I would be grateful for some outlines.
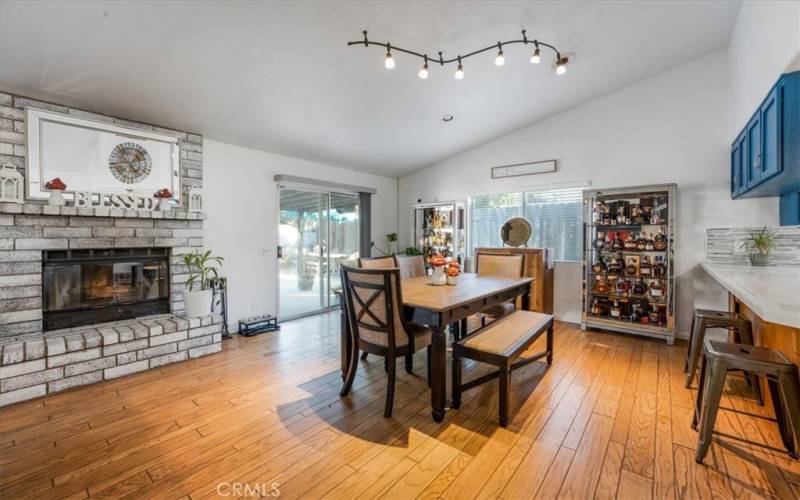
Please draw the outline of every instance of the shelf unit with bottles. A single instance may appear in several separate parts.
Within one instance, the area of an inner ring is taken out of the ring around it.
[[[670,344],[674,344],[675,324],[675,303],[674,254],[677,186],[673,184],[604,189],[593,189],[584,191],[584,230],[582,304],[582,329],[595,328],[664,339]]]
[[[466,256],[466,204],[462,202],[443,202],[412,205],[412,242],[421,251],[425,258],[426,264],[429,257],[438,252],[445,257],[452,257],[462,263]]]

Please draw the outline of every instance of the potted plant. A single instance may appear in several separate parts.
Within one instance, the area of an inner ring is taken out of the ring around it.
[[[210,250],[203,253],[196,252],[183,255],[183,262],[189,274],[183,294],[185,309],[185,316],[190,317],[204,316],[211,313],[212,298],[211,281],[218,279],[218,266],[222,265],[224,258],[217,256],[213,256]]]
[[[768,230],[765,225],[763,228],[757,231],[749,231],[749,235],[743,244],[750,253],[749,257],[752,266],[764,266],[768,265],[770,252],[775,248],[775,232]]]
[[[315,267],[304,260],[298,265],[298,287],[300,291],[310,291],[313,287],[317,273]]]

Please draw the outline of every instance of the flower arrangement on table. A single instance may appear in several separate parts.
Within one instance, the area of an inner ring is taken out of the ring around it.
[[[459,263],[456,259],[452,259],[449,263],[446,273],[447,275],[447,284],[452,286],[456,285],[458,281],[458,277],[461,272],[461,267]]]
[[[439,286],[444,285],[456,285],[462,268],[456,259],[447,259],[439,252],[430,257],[428,261],[433,271],[431,275],[431,284]]]

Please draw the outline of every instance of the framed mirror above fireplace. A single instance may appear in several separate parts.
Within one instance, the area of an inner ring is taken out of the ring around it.
[[[153,314],[168,313],[170,308],[169,248],[130,248],[126,249],[91,249],[51,250],[43,252],[43,327],[45,331],[129,319]]]
[[[134,128],[38,109],[26,108],[27,144],[27,198],[32,199],[48,199],[49,193],[44,188],[46,182],[57,177],[67,184],[68,190],[65,196],[70,197],[69,191],[149,196],[166,187],[173,193],[173,201],[179,204],[182,191],[180,184],[180,145],[177,138],[167,134]]]

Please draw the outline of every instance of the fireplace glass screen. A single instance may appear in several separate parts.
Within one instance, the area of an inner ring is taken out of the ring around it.
[[[169,312],[169,270],[167,249],[116,249],[91,251],[53,251],[46,254],[43,268],[44,300],[44,325],[46,330],[71,327],[165,312]]]

